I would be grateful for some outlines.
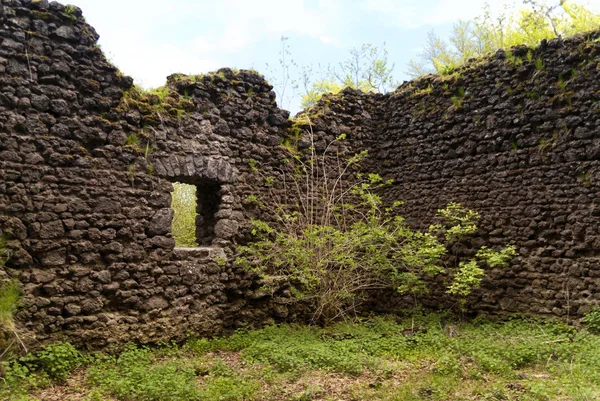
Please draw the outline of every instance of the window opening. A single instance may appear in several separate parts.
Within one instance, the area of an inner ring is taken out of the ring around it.
[[[172,209],[175,211],[172,226],[172,234],[177,247],[189,247],[206,246],[210,245],[215,238],[215,234],[214,230],[217,219],[216,215],[219,209],[221,199],[220,184],[212,182],[202,182],[195,185],[178,182],[173,183],[174,190],[172,194]]]
[[[175,240],[176,247],[197,247],[198,245],[196,238],[197,198],[197,190],[196,186],[177,182],[173,183],[172,201],[171,207],[174,211],[174,215],[172,223],[172,235]]]

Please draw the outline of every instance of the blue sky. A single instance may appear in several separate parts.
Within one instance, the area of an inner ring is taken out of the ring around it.
[[[287,37],[292,57],[298,65],[334,65],[347,58],[349,49],[368,43],[379,45],[386,41],[390,61],[395,63],[394,76],[399,82],[408,78],[405,72],[407,62],[418,54],[426,39],[427,33],[433,29],[443,38],[458,19],[471,19],[481,14],[485,0],[212,0],[68,0],[72,4],[79,6],[88,22],[98,31],[102,48],[112,62],[144,88],[163,85],[167,75],[177,72],[195,74],[213,71],[221,67],[254,68],[269,78],[277,70],[282,36]],[[493,10],[500,10],[506,5],[513,6],[522,4],[522,0],[491,0]],[[285,99],[283,107],[298,112],[298,101]],[[600,0],[583,1],[596,10],[600,10]]]

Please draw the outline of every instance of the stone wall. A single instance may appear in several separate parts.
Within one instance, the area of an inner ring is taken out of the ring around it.
[[[212,336],[243,324],[259,324],[288,316],[285,293],[275,297],[262,293],[250,275],[234,270],[227,261],[235,245],[244,239],[249,219],[258,209],[246,201],[250,193],[258,197],[266,188],[258,184],[250,163],[281,159],[279,145],[289,114],[277,108],[271,86],[255,72],[224,69],[207,76],[188,77],[173,74],[159,94],[148,94],[132,86],[132,79],[123,75],[107,61],[96,43],[98,35],[84,20],[79,9],[41,1],[4,1],[0,13],[0,228],[9,239],[11,257],[0,279],[10,276],[22,281],[24,296],[18,318],[39,341],[49,336],[65,336],[96,347],[111,341],[153,341],[183,338],[191,332]],[[212,197],[211,231],[203,234],[203,249],[176,249],[170,233],[173,212],[170,208],[172,185],[174,181],[197,185],[201,196]]]
[[[454,201],[479,212],[482,216],[477,237],[453,250],[457,255],[472,255],[475,248],[485,244],[489,246],[516,245],[519,254],[510,268],[490,270],[481,290],[471,298],[472,309],[495,313],[527,313],[578,317],[600,302],[600,54],[599,32],[564,40],[543,41],[537,49],[515,48],[509,53],[499,51],[488,59],[477,60],[447,76],[429,76],[404,84],[389,95],[370,95],[350,90],[325,98],[311,110],[317,132],[334,134],[345,131],[356,149],[369,149],[371,158],[365,169],[395,180],[395,184],[382,194],[386,201],[401,200],[405,202],[401,212],[413,226],[428,227],[433,221],[437,210]],[[441,291],[422,301],[428,306],[451,305]],[[385,300],[377,306],[385,311],[406,304],[395,298]]]
[[[247,242],[250,218],[271,219],[276,201],[292,196],[281,180],[288,152],[280,144],[289,133],[288,113],[277,108],[271,86],[256,72],[224,69],[204,76],[171,75],[163,89],[144,93],[107,61],[96,43],[98,35],[84,20],[79,9],[41,0],[4,0],[0,9],[0,232],[9,238],[10,259],[0,278],[16,277],[22,283],[24,295],[18,318],[38,340],[62,336],[95,347],[114,342],[182,339],[189,334],[214,335],[242,325],[261,325],[268,321],[297,320],[301,315],[291,304],[285,286],[273,295],[262,292],[258,278],[234,268],[231,261],[237,245]],[[387,96],[348,91],[325,97],[305,114],[311,115],[317,148],[344,132],[346,151],[370,150],[365,169],[396,180],[383,194],[385,201],[405,200],[403,212],[413,225],[428,226],[437,209],[454,200],[482,213],[479,236],[452,251],[467,256],[476,246],[514,243],[520,252],[510,268],[491,270],[482,290],[472,297],[474,309],[496,313],[580,314],[600,299],[600,208],[598,204],[600,143],[600,72],[598,66],[600,46],[595,35],[545,42],[537,49],[519,48],[474,62],[448,76],[430,76],[405,84]],[[201,249],[176,249],[171,234],[171,201],[172,181],[197,185],[203,216],[198,222]],[[402,305],[403,299],[394,296],[379,302],[376,308],[389,310]],[[446,303],[443,292],[423,301],[432,306]],[[300,150],[308,145],[306,129],[298,144]]]

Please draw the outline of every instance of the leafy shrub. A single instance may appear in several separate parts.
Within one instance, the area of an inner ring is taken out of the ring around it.
[[[238,248],[239,256],[235,262],[246,269],[258,272],[275,284],[275,278],[284,277],[292,283],[295,296],[311,304],[313,322],[327,324],[355,314],[359,307],[368,297],[370,291],[385,288],[396,288],[401,292],[422,293],[428,291],[426,277],[446,272],[440,261],[448,249],[440,240],[453,241],[476,231],[478,214],[454,203],[439,211],[444,221],[425,232],[413,230],[396,211],[403,204],[398,200],[386,208],[376,191],[392,183],[375,174],[351,173],[367,152],[355,155],[333,169],[335,174],[326,166],[334,160],[343,160],[343,154],[337,154],[333,158],[326,153],[319,155],[311,148],[306,162],[298,155],[294,155],[295,163],[289,178],[297,189],[296,198],[281,203],[277,210],[278,225],[271,225],[261,221],[253,221],[252,232],[256,237],[256,241]],[[484,271],[481,266],[486,263],[504,267],[516,252],[512,246],[498,252],[483,247],[473,260],[461,263],[456,271],[450,271],[452,278],[448,293],[464,298],[480,284]],[[327,148],[341,148],[330,143]]]
[[[20,358],[20,362],[26,366],[30,371],[41,370],[52,380],[58,382],[62,382],[71,374],[73,370],[81,365],[85,360],[84,356],[71,344],[67,342],[57,342],[47,345],[43,350],[28,354],[24,357]]]
[[[582,322],[584,322],[589,331],[595,334],[600,334],[600,307],[596,306],[593,310],[589,312],[582,318]]]

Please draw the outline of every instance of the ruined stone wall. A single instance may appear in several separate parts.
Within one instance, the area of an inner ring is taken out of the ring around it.
[[[132,79],[123,75],[107,61],[96,43],[98,35],[84,20],[79,9],[45,1],[5,0],[0,8],[0,229],[9,239],[10,258],[0,279],[17,278],[23,285],[23,300],[17,319],[40,340],[61,335],[94,347],[110,342],[171,340],[191,334],[214,335],[243,324],[261,324],[270,319],[287,317],[285,291],[279,296],[265,298],[252,277],[231,267],[232,247],[244,240],[249,218],[257,214],[256,206],[245,201],[251,193],[257,197],[267,189],[257,183],[250,161],[281,160],[279,142],[289,114],[277,108],[271,86],[255,72],[223,70],[211,75],[194,77],[172,76],[159,94],[148,94],[132,86]],[[214,219],[206,249],[176,249],[170,233],[173,214],[170,206],[173,181],[185,182],[214,193]],[[261,167],[266,174],[271,167]]]
[[[0,234],[8,236],[11,257],[0,279],[17,278],[23,285],[23,303],[17,317],[38,340],[63,336],[95,347],[114,342],[182,339],[190,333],[213,335],[243,325],[259,325],[271,320],[297,320],[299,315],[284,286],[275,295],[263,292],[256,277],[236,269],[232,262],[236,246],[247,241],[250,218],[271,220],[275,204],[294,195],[282,178],[291,154],[279,143],[298,132],[299,123],[290,131],[288,113],[277,108],[271,86],[256,72],[224,69],[204,76],[171,75],[163,89],[150,93],[142,91],[107,61],[96,43],[98,35],[84,20],[79,9],[45,1],[3,0],[0,12]],[[378,172],[396,183],[382,194],[386,201],[405,200],[403,212],[413,225],[425,227],[433,220],[436,210],[455,200],[482,214],[478,237],[452,251],[465,256],[481,245],[516,244],[519,254],[510,268],[491,270],[482,290],[472,297],[473,309],[497,313],[580,314],[600,299],[600,209],[598,205],[600,141],[600,97],[599,44],[595,36],[545,42],[537,49],[516,49],[509,56],[502,52],[443,77],[428,77],[405,84],[387,96],[348,91],[327,97],[307,112],[313,121],[296,143],[300,150],[310,146],[308,130],[315,132],[317,150],[341,134],[348,136],[341,153],[369,149],[365,170]],[[171,190],[174,181],[196,185],[212,211],[198,223],[204,230],[201,249],[176,249],[171,233]],[[402,298],[384,296],[375,307],[386,311],[404,305]],[[430,307],[446,303],[442,290],[423,302]]]
[[[368,95],[350,90],[326,98],[310,111],[314,116],[317,131],[332,134],[348,132],[348,140],[358,149],[368,149],[371,157],[365,169],[395,180],[395,184],[382,193],[385,201],[404,200],[401,212],[411,224],[425,228],[434,221],[436,210],[452,202],[458,202],[481,213],[480,230],[475,240],[456,247],[452,252],[466,256],[482,245],[495,246],[515,244],[519,254],[510,268],[489,270],[482,289],[470,299],[472,309],[496,313],[527,313],[566,316],[580,315],[600,302],[600,47],[597,33],[564,40],[544,41],[537,49],[515,48],[510,54],[500,51],[489,59],[477,60],[447,76],[430,76],[406,83],[389,95]],[[423,302],[428,306],[450,305],[441,289]],[[385,311],[406,304],[395,298],[386,298],[377,306]]]

